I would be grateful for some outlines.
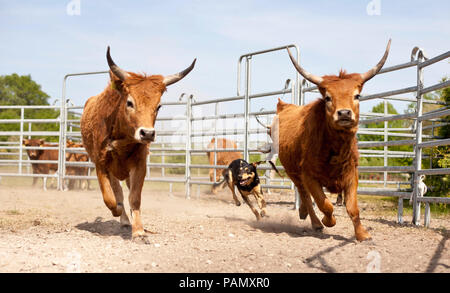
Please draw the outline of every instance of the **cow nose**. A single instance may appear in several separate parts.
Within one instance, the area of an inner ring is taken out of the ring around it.
[[[141,140],[150,141],[154,141],[155,137],[155,130],[153,129],[147,129],[141,128],[139,132],[139,135]]]
[[[337,112],[338,113],[338,117],[339,119],[346,118],[351,118],[351,110],[346,109],[342,109]]]

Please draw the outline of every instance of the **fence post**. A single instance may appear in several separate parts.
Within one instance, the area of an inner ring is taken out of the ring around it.
[[[243,155],[245,161],[249,161],[248,145],[249,143],[249,121],[250,101],[250,97],[249,99],[250,91],[250,80],[251,74],[250,72],[251,68],[250,64],[251,58],[251,56],[247,56],[246,59],[246,83],[245,88],[244,109],[244,122],[245,126],[244,139],[244,151]]]
[[[65,111],[66,81],[68,77],[68,75],[66,75],[63,80],[62,93],[59,120],[60,118],[59,141],[58,162],[58,168],[57,175],[58,173],[57,185],[57,189],[59,190],[63,190],[63,181],[62,164],[63,156],[62,158],[63,152],[63,147],[64,141],[63,137],[65,132],[66,132],[66,129],[64,129],[65,121],[65,116],[64,118]]]
[[[403,198],[401,197],[399,197],[398,202],[398,222],[399,224],[403,224]]]
[[[22,174],[22,169],[23,151],[23,130],[24,124],[23,126],[24,120],[24,109],[22,106],[20,110],[21,114],[20,130],[20,138],[19,144],[20,142],[19,157],[19,174]]]
[[[215,103],[215,111],[214,130],[214,149],[217,150],[218,146],[217,127],[217,123],[218,107],[218,103]],[[216,182],[217,170],[215,167],[213,170],[213,182]],[[214,158],[214,166],[218,165],[217,164],[217,151],[215,151],[213,152]],[[227,144],[225,142],[225,148],[227,148]]]
[[[424,226],[428,228],[430,223],[430,203],[426,202],[425,206],[424,219]]]
[[[384,142],[387,142],[388,140],[388,121],[384,121]],[[387,167],[388,165],[388,159],[387,155],[388,151],[388,147],[386,145],[383,147],[384,151],[384,167]],[[388,172],[386,171],[384,172],[383,173],[383,185],[386,189],[387,185],[387,182]],[[386,117],[388,114],[388,103],[386,99],[384,99],[384,116]]]
[[[190,199],[191,186],[190,183],[191,180],[190,175],[191,153],[192,141],[192,103],[193,95],[191,95],[187,98],[186,105],[186,142],[185,175],[185,183],[186,199]]]
[[[417,173],[421,170],[422,156],[422,150],[419,146],[420,143],[422,143],[422,122],[419,118],[422,116],[423,106],[422,94],[423,84],[423,70],[419,65],[425,60],[421,51],[418,55],[417,70],[417,91],[416,128],[415,127],[416,133],[415,156],[415,163],[413,201],[413,213],[412,222],[416,225],[420,225],[420,209],[421,205],[418,201],[418,197],[420,196],[418,182],[419,184],[419,173]]]

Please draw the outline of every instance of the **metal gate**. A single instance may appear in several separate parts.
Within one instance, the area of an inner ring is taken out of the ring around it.
[[[212,185],[204,171],[210,168],[214,168],[214,176],[227,166],[217,165],[217,152],[239,151],[243,153],[244,159],[249,160],[250,156],[261,156],[259,149],[262,144],[270,142],[267,133],[253,118],[257,115],[270,124],[276,109],[256,109],[252,102],[265,97],[281,97],[289,102],[300,105],[304,104],[306,94],[317,93],[317,87],[300,78],[299,74],[291,67],[295,75],[294,82],[280,80],[280,88],[269,92],[251,93],[251,68],[253,58],[258,55],[277,53],[285,54],[285,47],[295,48],[299,60],[299,50],[297,45],[290,45],[246,54],[238,58],[237,95],[232,97],[223,97],[205,100],[198,100],[193,95],[183,94],[177,99],[163,96],[162,108],[156,123],[158,140],[150,146],[151,155],[148,157],[146,181],[167,182],[171,193],[173,183],[184,183],[186,196],[190,199],[193,185],[197,186],[198,193],[201,185]],[[398,198],[398,222],[403,222],[403,200],[411,198],[413,206],[413,222],[419,226],[421,203],[425,204],[424,224],[428,226],[430,219],[430,203],[450,203],[450,197],[425,197],[419,191],[420,175],[450,174],[450,168],[422,169],[422,161],[430,158],[423,153],[422,149],[450,144],[450,139],[443,139],[436,136],[433,130],[431,134],[423,134],[424,130],[449,125],[440,118],[450,114],[450,108],[442,102],[424,99],[423,95],[450,86],[450,81],[441,82],[427,87],[423,86],[424,69],[438,62],[445,62],[450,56],[450,51],[432,58],[427,59],[422,49],[415,47],[412,52],[410,61],[382,69],[378,74],[385,74],[410,68],[416,68],[417,83],[409,87],[361,96],[361,102],[378,99],[384,103],[384,113],[361,113],[359,135],[383,136],[382,141],[359,141],[358,146],[361,158],[383,157],[383,166],[359,166],[360,180],[359,194],[379,196],[390,196]],[[0,110],[13,109],[19,113],[17,119],[1,119],[0,124],[16,124],[18,129],[10,131],[1,131],[0,136],[7,136],[14,139],[0,142],[0,176],[55,177],[58,181],[58,189],[63,190],[65,180],[78,179],[96,180],[96,175],[76,176],[66,174],[66,167],[89,167],[91,172],[95,166],[90,162],[66,162],[66,153],[85,153],[84,148],[66,148],[67,140],[80,141],[79,120],[83,107],[79,105],[74,105],[66,97],[66,83],[69,77],[108,73],[108,71],[93,72],[69,74],[64,77],[62,96],[60,106],[0,106]],[[37,149],[21,145],[22,139],[33,136],[57,138],[58,146],[43,148],[59,150],[59,161],[30,161],[26,155],[26,150]],[[387,103],[390,99],[416,103],[416,112],[396,115],[388,114]],[[294,190],[294,186],[288,178],[269,179],[267,172],[263,177],[263,188]],[[27,109],[52,109],[59,112],[59,117],[52,119],[30,119],[25,116]],[[52,163],[58,163],[58,172],[54,174],[31,174],[30,169],[31,163]],[[216,147],[218,138],[228,138],[237,142],[238,149],[225,149]],[[416,158],[410,166],[389,166],[389,158]],[[40,123],[59,124],[56,131],[32,131],[32,125]],[[411,120],[414,127],[391,128],[388,121]],[[423,104],[439,104],[445,106],[434,111],[423,113]],[[390,146],[409,145],[414,147],[413,151],[393,151]],[[215,164],[211,166],[205,160],[207,152],[213,152]],[[392,174],[412,176],[412,179],[401,179],[388,180]],[[364,128],[368,123],[383,123],[383,128]],[[244,90],[241,94],[242,65],[244,61]],[[209,150],[206,146],[215,137],[215,147]],[[364,178],[365,174],[379,174],[378,178]],[[295,209],[299,206],[298,194],[296,193]],[[220,109],[236,110],[220,114]],[[422,126],[426,120],[431,122],[431,126]],[[258,168],[269,171],[269,166],[265,165]],[[169,110],[177,108],[180,114],[174,116],[175,111]],[[390,136],[405,139],[389,140]],[[404,94],[413,94],[415,97],[405,97]],[[377,185],[370,188],[362,185]]]

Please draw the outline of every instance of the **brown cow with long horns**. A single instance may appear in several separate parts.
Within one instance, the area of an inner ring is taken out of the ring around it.
[[[108,47],[106,56],[110,70],[111,81],[102,93],[92,97],[86,102],[81,120],[81,131],[84,146],[96,168],[97,175],[104,201],[115,217],[120,217],[121,225],[131,225],[124,209],[122,188],[119,180],[126,180],[130,190],[129,198],[132,220],[132,239],[147,241],[141,218],[140,206],[141,202],[141,193],[146,173],[146,158],[149,152],[149,144],[155,140],[156,133],[154,127],[162,95],[168,86],[184,78],[194,67],[196,60],[186,69],[179,73],[167,76],[157,75],[148,76],[125,71],[117,66],[113,61]]]
[[[388,56],[391,40],[389,40],[384,55],[377,65],[365,73],[361,74],[355,73],[349,74],[341,70],[338,76],[330,75],[319,77],[305,71],[295,60],[287,48],[291,60],[296,69],[304,78],[317,85],[322,98],[303,106],[284,103],[280,99],[277,106],[277,113],[279,121],[279,158],[287,173],[298,189],[301,197],[300,218],[305,219],[309,213],[313,228],[318,229],[323,229],[322,223],[328,227],[334,226],[336,222],[333,212],[333,205],[323,192],[323,187],[333,193],[343,192],[347,211],[353,223],[357,241],[363,241],[371,236],[361,224],[357,202],[358,170],[358,153],[356,135],[359,119],[359,99],[364,83],[373,77],[381,70]],[[321,223],[314,212],[310,195],[314,198],[317,205],[324,215]]]

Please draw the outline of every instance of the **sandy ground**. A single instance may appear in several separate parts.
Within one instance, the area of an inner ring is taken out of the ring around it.
[[[148,231],[150,244],[132,242],[130,229],[120,227],[118,219],[113,217],[103,203],[100,191],[71,191],[65,192],[0,185],[0,272],[228,272],[365,272],[369,271],[392,272],[450,272],[449,218],[432,218],[430,228],[416,227],[409,224],[400,225],[396,223],[395,213],[380,214],[377,205],[360,200],[362,222],[372,234],[373,240],[359,243],[355,240],[352,224],[343,207],[335,207],[337,226],[318,232],[312,231],[309,220],[299,220],[297,211],[293,211],[293,196],[289,194],[264,194],[268,204],[267,211],[269,216],[258,222],[245,203],[238,207],[233,204],[231,196],[227,189],[215,196],[204,192],[187,200],[182,192],[176,192],[171,196],[165,191],[143,191],[142,204],[143,224]],[[410,222],[410,217],[405,216],[405,223]]]

